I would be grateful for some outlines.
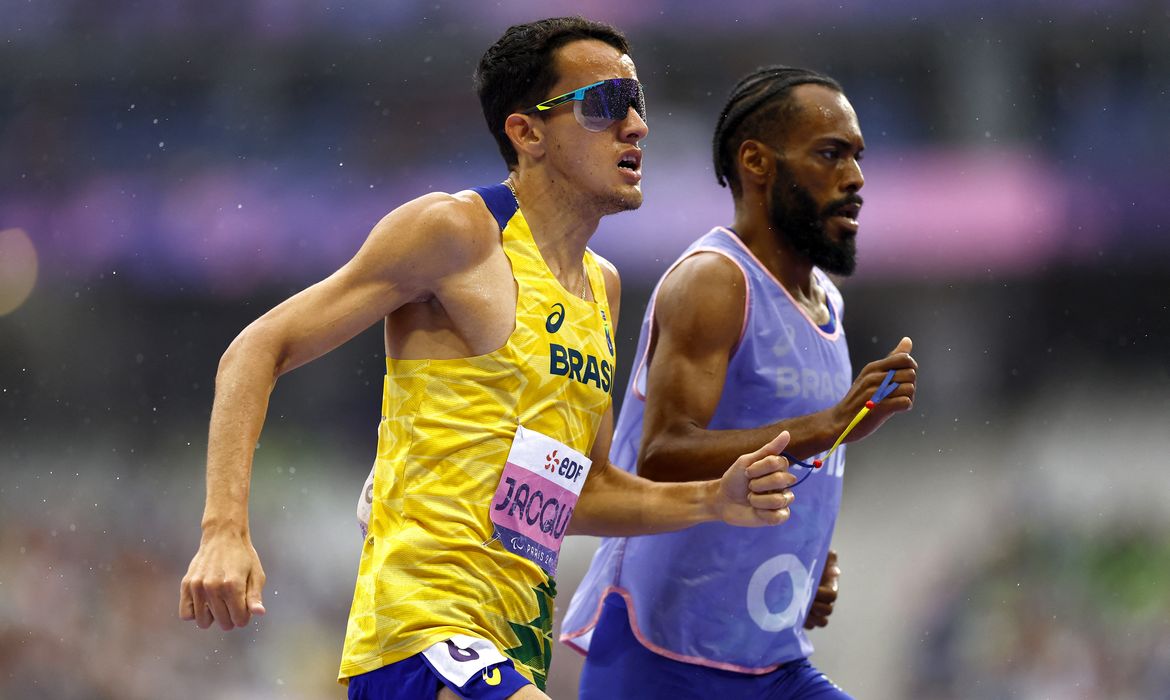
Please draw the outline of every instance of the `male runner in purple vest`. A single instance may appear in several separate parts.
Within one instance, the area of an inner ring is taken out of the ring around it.
[[[716,178],[731,183],[736,219],[732,228],[717,227],[694,243],[667,272],[650,301],[610,456],[612,463],[660,482],[711,478],[710,465],[721,464],[783,428],[795,436],[787,451],[802,461],[824,460],[820,468],[791,467],[799,480],[789,522],[780,528],[758,531],[710,523],[669,534],[604,540],[568,610],[561,640],[586,653],[580,698],[849,698],[806,660],[813,650],[804,629],[824,622],[825,608],[810,610],[819,580],[825,588],[824,607],[835,598],[837,567],[829,546],[840,503],[845,448],[825,454],[891,372],[898,388],[877,402],[848,435],[849,443],[869,435],[894,413],[911,409],[917,372],[909,338],[903,338],[888,356],[866,366],[854,381],[842,326],[843,301],[827,273],[847,275],[854,271],[864,143],[854,111],[835,80],[809,70],[775,66],[756,71],[738,82],[721,114],[713,142]]]

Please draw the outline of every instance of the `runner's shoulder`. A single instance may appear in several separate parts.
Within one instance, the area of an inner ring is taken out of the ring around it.
[[[452,265],[466,264],[482,258],[499,245],[499,228],[489,210],[475,193],[469,190],[456,193],[432,192],[407,202],[389,213],[375,226],[371,236],[391,242],[396,240],[444,259]]]

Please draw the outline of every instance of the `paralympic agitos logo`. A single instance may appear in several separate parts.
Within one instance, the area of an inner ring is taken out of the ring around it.
[[[557,343],[549,343],[550,371],[553,376],[566,376],[575,381],[585,384],[591,384],[608,393],[611,389],[614,366],[604,359],[599,359],[595,356],[575,348]],[[561,303],[553,304],[553,310],[546,319],[545,328],[550,334],[559,331],[565,319],[565,309]],[[608,342],[608,328],[606,328]]]

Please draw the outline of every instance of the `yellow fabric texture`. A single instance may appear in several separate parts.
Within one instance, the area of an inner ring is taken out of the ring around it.
[[[502,243],[518,287],[516,326],[504,347],[486,355],[450,360],[401,360],[388,358],[369,532],[364,542],[339,675],[339,681],[402,660],[457,633],[488,639],[515,662],[517,669],[543,689],[551,654],[551,630],[555,581],[535,563],[506,551],[493,537],[490,508],[518,424],[534,429],[588,455],[611,399],[614,360],[612,323],[601,269],[590,250],[584,260],[595,302],[587,302],[566,291],[544,263],[523,214],[518,209],[502,231]],[[583,362],[566,372],[568,349],[577,350]]]

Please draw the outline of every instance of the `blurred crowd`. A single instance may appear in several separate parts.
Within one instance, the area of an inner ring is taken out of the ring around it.
[[[1016,528],[1001,532],[992,557],[965,562],[953,573],[923,624],[923,644],[908,697],[965,700],[1005,698],[1105,698],[1124,700],[1163,698],[1170,695],[1170,597],[1164,584],[1170,580],[1170,543],[1164,530],[1142,526],[1084,534],[1071,529],[1049,530]]]

